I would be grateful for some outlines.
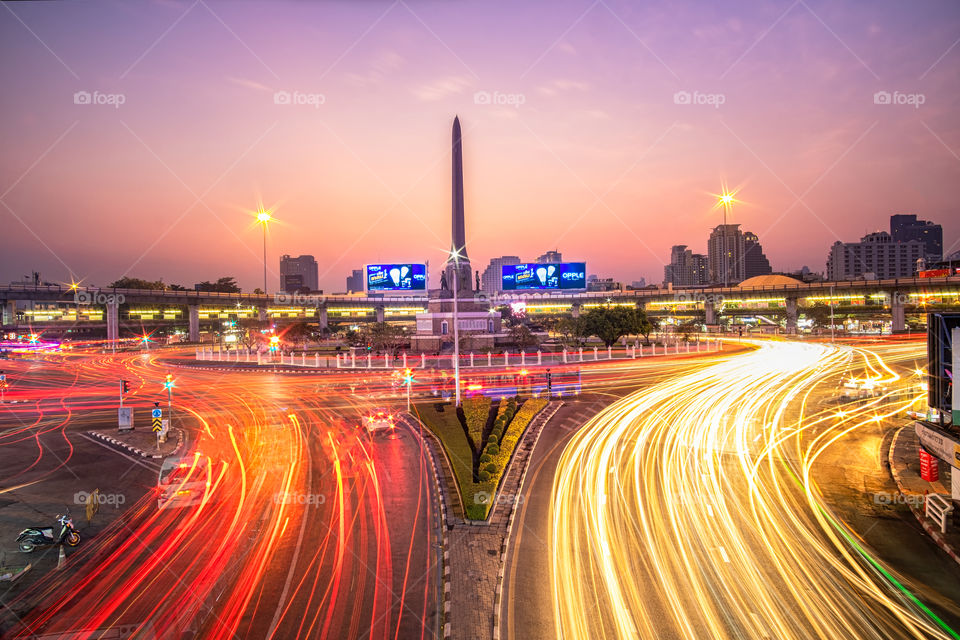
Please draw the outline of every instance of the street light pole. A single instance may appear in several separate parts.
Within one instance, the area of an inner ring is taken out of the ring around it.
[[[263,240],[263,294],[267,295],[267,273],[266,250],[266,232],[267,224],[272,218],[269,211],[265,211],[261,208],[257,214],[257,221],[262,224]]]
[[[457,269],[455,278],[456,282],[454,287],[453,302],[454,343],[454,361],[455,383],[455,406],[460,407],[461,401],[459,353],[458,307],[459,269]]]

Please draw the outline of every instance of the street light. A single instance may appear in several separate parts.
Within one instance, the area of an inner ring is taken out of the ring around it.
[[[739,188],[730,192],[724,182],[721,194],[715,194],[717,198],[717,203],[714,208],[723,208],[723,224],[721,237],[723,260],[723,282],[725,287],[729,286],[728,267],[728,263],[729,259],[727,247],[727,218],[728,212],[736,201],[735,196]]]
[[[449,253],[448,265],[452,259],[455,266],[453,273],[453,308],[454,340],[454,362],[455,384],[455,406],[460,408],[461,404],[459,354],[458,306],[458,293],[460,285],[460,273],[459,264],[460,254],[458,248],[453,247]]]
[[[263,269],[264,283],[263,292],[265,296],[267,293],[267,274],[266,251],[266,239],[267,223],[271,221],[272,217],[269,211],[265,211],[261,208],[257,213],[257,221],[262,225],[263,237]]]

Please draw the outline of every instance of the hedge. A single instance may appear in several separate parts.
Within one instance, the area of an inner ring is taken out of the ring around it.
[[[470,437],[475,446],[479,448],[482,444],[483,431],[486,425],[492,403],[491,399],[478,395],[464,400],[462,406]]]

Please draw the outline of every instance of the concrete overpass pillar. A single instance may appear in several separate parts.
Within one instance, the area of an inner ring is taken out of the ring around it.
[[[385,309],[383,305],[378,305],[375,307],[376,315],[376,321],[380,323],[385,322]]]
[[[798,325],[798,303],[797,298],[789,297],[785,299],[786,317],[786,334],[797,334]]]
[[[119,306],[117,302],[108,302],[106,306],[107,341],[114,347],[119,337],[119,319],[118,308]]]
[[[257,307],[258,317],[259,322],[265,322],[268,320],[267,309],[266,307]]]
[[[12,326],[16,324],[16,301],[4,301],[2,307],[2,318],[0,318],[0,324],[7,326]]]
[[[716,325],[717,323],[716,309],[714,303],[708,300],[704,302],[705,324],[710,325]]]
[[[327,305],[322,305],[317,308],[318,324],[321,330],[327,329],[329,326]]]
[[[199,314],[199,305],[188,305],[188,340],[191,342],[200,342]]]
[[[905,332],[906,328],[905,319],[905,307],[904,302],[907,297],[899,292],[894,292],[891,294],[890,305],[892,320],[892,329],[893,333],[900,333]]]
[[[579,318],[581,309],[581,304],[576,302],[571,305],[571,316],[574,318]]]

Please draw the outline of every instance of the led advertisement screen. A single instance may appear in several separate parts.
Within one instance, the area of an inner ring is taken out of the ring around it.
[[[581,262],[574,263],[533,263],[502,266],[502,290],[506,291],[517,290],[567,290],[586,289],[586,274],[585,263]]]
[[[366,266],[366,283],[368,291],[424,291],[426,287],[426,266],[422,264],[374,264]]]

